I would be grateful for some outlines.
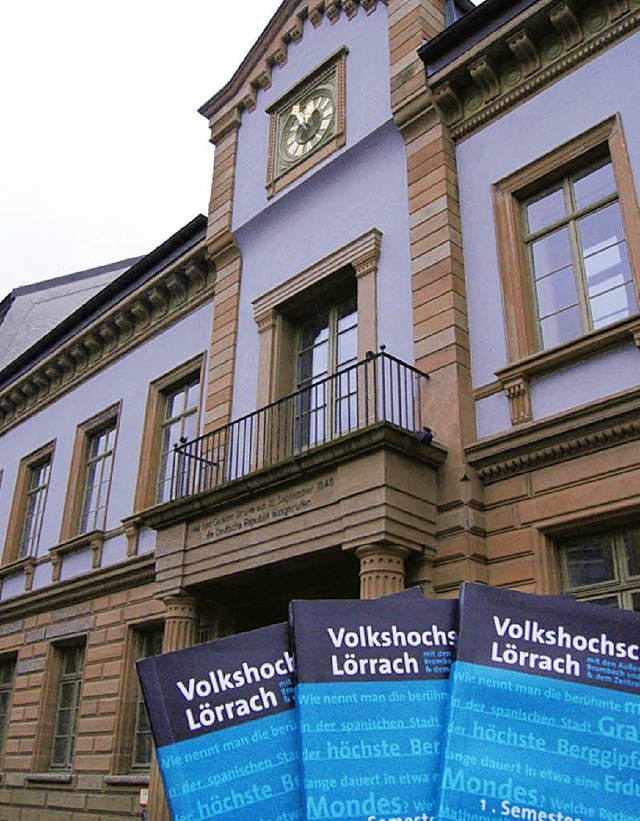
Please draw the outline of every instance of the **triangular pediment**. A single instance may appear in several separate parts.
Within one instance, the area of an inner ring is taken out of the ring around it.
[[[283,67],[287,62],[289,49],[303,43],[305,22],[310,23],[314,27],[334,24],[343,15],[350,20],[358,14],[371,14],[379,3],[387,4],[387,0],[316,0],[310,3],[299,0],[284,0],[256,42],[226,85],[200,107],[199,112],[209,119],[213,131],[216,123],[232,110],[254,110],[261,89],[268,89],[271,85],[271,75],[275,66]]]

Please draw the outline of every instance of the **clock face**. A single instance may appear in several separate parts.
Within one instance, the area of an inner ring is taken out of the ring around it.
[[[333,127],[335,120],[335,105],[331,94],[326,90],[318,90],[305,99],[293,105],[286,115],[282,131],[281,144],[281,151],[285,160],[289,162],[296,161],[307,156],[322,142],[324,137],[333,132]]]
[[[346,144],[346,58],[348,51],[345,45],[335,52],[266,108],[265,113],[269,114],[269,137],[266,190],[269,198],[300,177]]]

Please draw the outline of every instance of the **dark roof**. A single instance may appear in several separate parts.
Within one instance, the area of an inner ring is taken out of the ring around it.
[[[428,77],[432,75],[464,53],[524,10],[540,1],[538,0],[485,0],[481,4],[464,14],[435,37],[425,43],[417,52],[425,64]]]
[[[199,215],[147,255],[134,259],[134,264],[127,268],[46,333],[36,342],[10,362],[0,371],[0,386],[12,380],[28,369],[36,359],[43,358],[118,302],[150,279],[160,270],[206,237],[207,217]],[[60,278],[14,290],[0,305],[0,321],[11,307],[11,303],[18,291],[29,292],[50,282],[60,282]],[[88,273],[100,271],[105,272],[122,263],[113,263],[98,269],[69,275],[69,281]]]

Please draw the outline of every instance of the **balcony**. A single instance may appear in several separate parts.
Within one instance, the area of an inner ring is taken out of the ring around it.
[[[433,435],[422,419],[422,405],[428,375],[388,354],[383,349],[378,353],[369,353],[365,359],[329,377],[312,381],[309,386],[192,441],[183,441],[174,448],[172,475],[172,501],[210,491],[253,473],[301,458],[310,452],[381,422],[386,422],[415,435],[422,441],[430,442]]]

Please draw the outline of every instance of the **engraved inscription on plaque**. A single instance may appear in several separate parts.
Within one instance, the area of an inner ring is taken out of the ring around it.
[[[273,494],[255,503],[233,508],[212,516],[190,523],[187,532],[187,548],[200,544],[209,543],[298,515],[319,506],[333,502],[336,481],[334,475],[329,475],[309,482],[301,486]]]

